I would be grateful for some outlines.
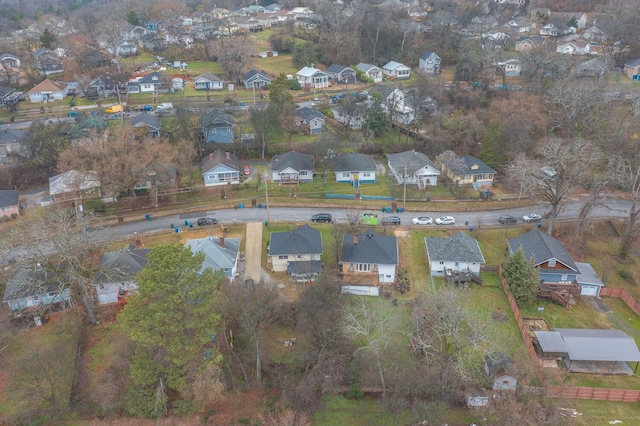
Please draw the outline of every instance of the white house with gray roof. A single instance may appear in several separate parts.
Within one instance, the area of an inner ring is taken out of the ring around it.
[[[392,79],[406,79],[410,78],[411,72],[411,68],[403,64],[394,61],[390,61],[382,67],[382,71],[384,75]]]
[[[272,158],[271,167],[271,174],[273,182],[280,183],[312,182],[315,168],[315,163],[313,155],[291,151],[283,154],[276,155]]]
[[[359,71],[363,72],[367,77],[371,79],[373,83],[378,83],[382,82],[383,78],[383,73],[382,69],[374,65],[365,63],[359,63],[356,67]]]
[[[208,268],[214,271],[222,270],[228,278],[233,279],[236,275],[239,251],[240,243],[240,238],[232,238],[209,236],[204,238],[187,240],[185,246],[190,248],[193,253],[202,252],[205,257],[202,266],[201,272]]]
[[[101,258],[99,266],[94,278],[94,283],[99,304],[105,304],[118,303],[118,293],[131,293],[136,292],[138,288],[135,279],[136,275],[145,267],[148,261],[147,256],[151,249],[135,249],[133,246],[129,245],[122,250],[104,253]]]
[[[333,161],[333,166],[336,178],[336,182],[346,182],[351,184],[356,187],[364,183],[376,183],[376,173],[377,169],[374,159],[369,155],[357,153],[337,154]]]
[[[353,284],[378,286],[382,284],[389,284],[395,282],[396,267],[399,263],[397,237],[377,234],[369,228],[364,234],[346,234],[343,238],[339,267],[339,274],[343,275],[343,280]]]
[[[300,84],[302,88],[307,89],[320,89],[329,87],[328,74],[318,69],[311,67],[304,67],[296,73],[296,78]]]
[[[427,50],[420,56],[419,61],[419,72],[426,74],[432,74],[440,72],[441,64],[441,59],[435,52]]]
[[[320,134],[324,130],[325,122],[325,116],[320,112],[307,107],[303,107],[296,110],[296,125],[303,128],[304,132],[312,135],[316,134]]]
[[[431,276],[444,276],[447,269],[456,272],[469,271],[479,276],[481,266],[486,262],[476,239],[462,232],[460,232],[449,237],[425,237],[426,252],[429,262]]]
[[[387,154],[389,168],[399,184],[405,184],[417,185],[421,190],[429,186],[436,186],[438,177],[440,172],[435,165],[425,154],[412,150],[394,154]]]
[[[321,235],[319,231],[307,225],[304,225],[298,228],[288,231],[271,233],[268,251],[268,263],[271,263],[271,270],[275,272],[287,272],[295,278],[305,281],[314,279],[322,270],[322,263],[320,259],[323,251]]]
[[[160,135],[161,123],[160,118],[154,115],[149,114],[143,111],[131,119],[130,124],[131,128],[136,128],[143,129],[146,134],[152,137],[156,137]]]
[[[234,184],[240,183],[240,167],[238,158],[230,152],[218,149],[202,159],[202,178],[206,187]]]
[[[343,65],[336,64],[332,64],[327,68],[326,72],[330,81],[340,84],[354,84],[356,81],[356,73],[353,69]]]
[[[206,72],[194,78],[194,86],[195,90],[222,90],[224,87],[224,81],[219,77],[209,72]]]
[[[453,182],[459,186],[466,185],[471,185],[475,189],[492,186],[496,171],[477,158],[465,154],[449,164],[442,164],[442,170]]]

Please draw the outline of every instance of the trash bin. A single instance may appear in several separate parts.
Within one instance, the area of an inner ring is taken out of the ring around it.
[[[264,226],[267,227],[268,227],[268,220],[265,220],[264,222]]]
[[[172,222],[170,225],[171,230],[172,229],[174,228],[174,224]]]
[[[390,213],[391,213],[391,207],[387,207],[387,211],[385,212]]]
[[[469,222],[467,221],[465,221],[465,226],[468,226],[469,224]]]
[[[261,209],[262,207],[262,203],[258,203],[258,208]]]
[[[188,220],[184,220],[184,225],[187,226],[188,226]]]
[[[189,228],[193,228],[193,222],[190,222],[189,224]]]
[[[243,207],[243,203],[240,203],[239,206],[240,209],[243,209],[244,205]]]
[[[174,228],[175,233],[179,233],[179,228],[177,227]]]
[[[386,207],[383,206],[381,210],[383,213],[386,211]]]
[[[404,213],[405,210],[404,207],[401,207],[400,210],[401,213]]]
[[[474,227],[472,225],[470,228],[469,226],[469,231],[472,232],[474,231]]]
[[[541,228],[542,224],[543,223],[539,222],[537,224],[537,228]]]
[[[234,206],[234,209],[238,209],[239,207],[236,203]]]
[[[146,220],[151,220],[151,216],[150,214],[146,214],[145,217]]]

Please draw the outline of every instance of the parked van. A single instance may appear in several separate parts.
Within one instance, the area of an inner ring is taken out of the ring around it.
[[[104,112],[111,114],[121,112],[125,111],[123,105],[115,105],[110,107]]]

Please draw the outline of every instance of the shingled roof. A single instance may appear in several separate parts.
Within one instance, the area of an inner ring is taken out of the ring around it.
[[[363,235],[353,234],[347,234],[343,237],[343,241],[341,255],[341,262],[366,263],[375,264],[398,265],[398,248],[396,236],[377,235],[373,230],[369,229]]]
[[[307,225],[303,225],[297,229],[285,232],[271,233],[269,248],[269,255],[287,255],[310,254],[322,254],[322,239],[319,231]]]
[[[428,258],[432,261],[456,261],[465,262],[486,263],[477,240],[462,232],[452,235],[454,236],[440,238],[436,237],[426,237],[425,242]]]

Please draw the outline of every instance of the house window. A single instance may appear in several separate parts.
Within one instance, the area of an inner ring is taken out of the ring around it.
[[[298,260],[299,259],[302,259],[302,255],[297,255]]]
[[[343,172],[342,175],[342,177],[348,178],[350,175],[350,173],[348,172]]]
[[[391,279],[391,275],[386,275],[387,280],[388,279]]]
[[[369,172],[362,172],[362,177],[371,177],[371,173]]]
[[[369,272],[370,270],[370,264],[358,263],[356,265],[356,270],[359,272]]]
[[[458,267],[459,266],[459,262],[455,262],[455,267]]]
[[[300,171],[299,174],[301,176],[306,176],[308,175],[308,171],[304,170],[306,171]]]
[[[50,292],[48,292],[47,295],[49,297],[53,297],[58,293],[54,291]]]
[[[561,281],[563,282],[568,280],[568,275],[562,275],[561,277]]]
[[[555,267],[556,265],[556,260],[554,259],[550,259],[548,263],[548,266],[551,267]]]
[[[444,261],[439,261],[440,266],[441,265],[444,265]]]
[[[277,257],[281,260],[285,260],[288,259],[288,255],[280,255]]]

